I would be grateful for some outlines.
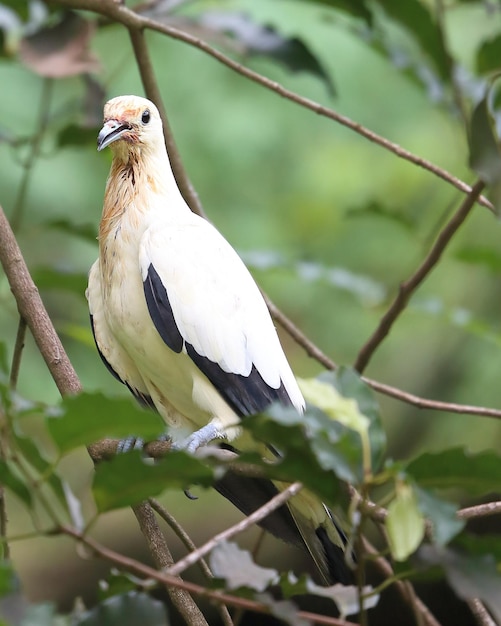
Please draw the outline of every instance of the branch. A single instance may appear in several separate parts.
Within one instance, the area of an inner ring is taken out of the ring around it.
[[[265,614],[271,613],[269,607],[256,601],[245,598],[232,596],[224,592],[209,590],[202,586],[176,577],[164,571],[160,572],[140,562],[116,552],[100,544],[72,527],[62,526],[57,531],[78,540],[95,555],[141,578],[147,578],[172,587],[178,587],[194,594],[222,603]],[[329,626],[357,626],[357,624],[341,619],[302,611],[298,611],[297,616],[314,623]]]
[[[455,187],[464,193],[471,193],[471,187],[445,170],[426,160],[413,154],[407,150],[348,118],[310,99],[301,96],[285,88],[275,81],[269,79],[233,60],[217,50],[202,40],[176,28],[139,15],[124,5],[111,0],[56,0],[59,5],[78,10],[89,10],[122,24],[129,29],[138,30],[148,29],[161,33],[199,49],[232,70],[252,81],[272,91],[282,97],[319,115],[330,119],[348,128],[399,157],[412,163],[432,173]],[[494,207],[487,198],[480,196],[476,199],[480,204],[494,211]]]
[[[218,544],[244,531],[252,525],[260,521],[282,505],[299,492],[302,488],[302,484],[298,482],[293,483],[247,517],[242,520],[238,523],[216,535],[195,551],[189,554],[169,569],[169,574],[177,574],[183,571],[195,563],[209,552]]]
[[[457,516],[461,519],[465,519],[465,520],[494,515],[501,514],[501,501],[495,501],[464,508],[457,511]]]
[[[133,507],[133,511],[137,519],[141,531],[147,542],[149,551],[153,558],[156,566],[160,570],[170,568],[174,562],[164,535],[161,531],[150,504],[145,502]],[[166,590],[173,604],[188,625],[193,626],[208,626],[206,619],[196,604],[188,591],[177,586],[165,585]]]
[[[472,189],[459,208],[439,234],[434,244],[425,259],[413,275],[405,282],[401,284],[397,295],[372,335],[361,349],[353,367],[361,373],[365,369],[374,353],[390,331],[395,321],[405,308],[411,296],[429,274],[439,261],[444,250],[452,238],[469,214],[486,183],[481,180],[476,182]]]
[[[486,608],[480,599],[474,598],[466,601],[478,625],[479,626],[497,626],[496,622],[492,618],[488,612]]]

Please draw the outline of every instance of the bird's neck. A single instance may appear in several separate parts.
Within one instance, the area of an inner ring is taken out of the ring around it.
[[[124,220],[130,223],[130,227],[140,235],[148,225],[149,218],[153,218],[155,211],[170,212],[185,204],[179,202],[180,194],[173,175],[167,155],[161,151],[156,154],[152,154],[130,151],[126,152],[115,152],[106,187],[102,216],[99,228],[99,242],[105,241],[110,235],[115,236],[116,232],[122,227]]]

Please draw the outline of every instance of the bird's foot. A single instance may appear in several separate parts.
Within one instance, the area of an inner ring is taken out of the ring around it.
[[[219,430],[215,424],[211,422],[201,428],[193,433],[184,440],[173,446],[174,449],[183,450],[193,454],[201,447],[208,444],[211,441],[215,439],[220,439],[224,438],[224,434]]]
[[[134,450],[143,450],[145,441],[141,438],[131,436],[124,439],[121,439],[118,443],[116,453],[119,454],[123,454],[128,453]]]

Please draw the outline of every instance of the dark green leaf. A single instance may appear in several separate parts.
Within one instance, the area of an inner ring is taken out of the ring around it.
[[[0,484],[5,486],[22,500],[26,505],[31,506],[32,504],[32,495],[26,484],[14,473],[6,462],[0,459]]]
[[[460,488],[469,493],[479,495],[494,491],[498,491],[501,484],[501,456],[490,450],[476,454],[472,454],[460,447],[438,452],[424,453],[408,463],[405,471],[423,488]]]
[[[210,567],[215,577],[224,580],[226,588],[233,590],[242,587],[250,588],[256,591],[263,591],[271,585],[277,582],[279,575],[275,569],[265,568],[259,566],[254,562],[250,553],[238,547],[235,543],[223,541],[217,544],[210,554]]]
[[[307,2],[325,5],[363,19],[368,25],[372,25],[372,14],[366,0],[306,0]]]
[[[462,549],[472,555],[491,555],[498,563],[501,563],[501,535],[473,535],[469,533],[463,533],[454,540],[454,546]]]
[[[85,127],[75,124],[70,124],[60,131],[57,136],[57,144],[62,148],[69,146],[77,146],[96,145],[98,129]]]
[[[450,78],[449,73],[450,69],[446,51],[444,47],[440,31],[435,22],[432,15],[426,5],[418,0],[383,0],[376,0],[382,6],[388,16],[405,29],[407,33],[417,41],[423,53],[431,59],[436,71],[441,78],[448,82]]]
[[[501,34],[498,35],[489,40],[483,42],[477,52],[476,61],[477,73],[484,74],[501,70]]]
[[[483,181],[492,186],[500,184],[501,178],[501,148],[498,139],[494,130],[494,124],[489,109],[488,97],[486,96],[478,103],[473,112],[470,125],[469,134],[469,147],[470,151],[469,160],[470,167],[478,174]]]
[[[54,221],[44,222],[47,227],[56,229],[68,234],[79,237],[92,243],[96,243],[97,234],[95,225],[91,224],[76,224],[68,220],[52,220]]]
[[[495,559],[488,555],[484,556],[467,555],[451,548],[441,548],[437,546],[426,545],[421,548],[419,556],[429,565],[439,565],[444,569],[449,583],[459,597],[464,600],[478,598],[486,603],[498,623],[501,619],[501,574],[498,570]]]
[[[158,414],[152,411],[143,410],[131,399],[109,398],[100,393],[84,393],[66,398],[62,401],[60,416],[47,419],[47,427],[55,442],[63,454],[77,447],[90,444],[106,437],[126,438],[130,436],[141,437],[146,440],[153,440],[165,431],[165,424]]]
[[[153,463],[150,459],[145,459],[140,451],[135,450],[129,453],[116,455],[112,460],[100,463],[96,468],[93,484],[93,491],[97,507],[100,512],[136,504],[146,499],[157,495],[169,488],[184,490],[195,484],[206,487],[211,486],[214,479],[212,470],[196,458],[184,452],[173,451],[160,460]]]
[[[126,572],[116,570],[112,570],[105,581],[100,581],[98,592],[99,601],[102,601],[110,597],[124,594],[132,591],[136,591],[143,581]]]
[[[133,591],[125,594],[109,598],[81,617],[75,617],[72,626],[169,626],[170,622],[163,603],[150,597],[147,594]]]
[[[12,434],[14,438],[15,444],[22,453],[26,461],[35,468],[38,472],[50,486],[60,502],[66,505],[66,498],[61,480],[55,472],[53,465],[42,455],[39,448],[31,438],[22,435],[14,431]]]
[[[19,581],[16,573],[14,570],[11,562],[6,560],[1,559],[0,562],[0,598],[19,590]]]
[[[455,256],[461,261],[472,264],[476,264],[484,266],[493,272],[497,274],[501,271],[501,254],[497,249],[478,246],[468,246],[457,251]]]
[[[35,269],[32,274],[34,282],[40,290],[49,289],[60,289],[73,292],[79,295],[84,296],[88,281],[87,274],[81,273],[76,273],[69,271],[64,271],[52,268],[45,267]]]
[[[465,522],[457,517],[457,506],[440,498],[430,491],[416,486],[414,488],[418,501],[419,508],[427,519],[431,521],[433,529],[433,541],[440,545],[445,545],[464,528]]]
[[[334,94],[334,86],[330,77],[320,62],[303,41],[296,37],[285,37],[271,26],[258,24],[248,15],[241,13],[211,11],[197,18],[204,27],[213,31],[228,34],[235,38],[248,56],[265,56],[281,63],[289,70],[295,72],[305,71],[322,79],[326,84],[330,92]]]

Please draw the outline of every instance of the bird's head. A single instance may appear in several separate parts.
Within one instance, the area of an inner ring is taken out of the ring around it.
[[[110,145],[115,154],[127,154],[132,152],[155,149],[158,142],[163,143],[162,122],[157,107],[150,101],[141,97],[129,95],[113,98],[104,105],[104,124],[98,136],[97,145],[99,151]]]

